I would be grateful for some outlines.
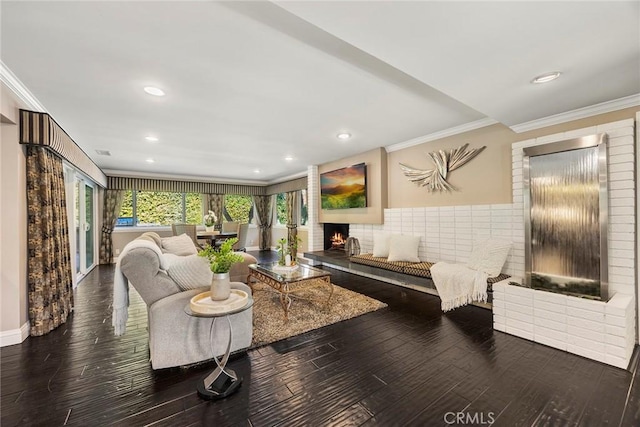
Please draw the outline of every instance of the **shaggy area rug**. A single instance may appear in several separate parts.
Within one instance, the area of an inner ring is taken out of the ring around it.
[[[361,294],[333,285],[334,289],[329,305],[325,305],[328,295],[328,288],[324,286],[311,288],[292,295],[293,301],[289,309],[288,322],[284,318],[284,312],[279,299],[279,294],[266,284],[256,283],[254,287],[253,326],[254,324],[252,348],[261,346],[351,318],[386,307],[387,304]]]

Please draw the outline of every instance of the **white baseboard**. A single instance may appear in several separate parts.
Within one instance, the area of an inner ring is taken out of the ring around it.
[[[18,329],[9,330],[0,332],[0,347],[3,347],[22,343],[29,335],[30,323],[27,321]]]

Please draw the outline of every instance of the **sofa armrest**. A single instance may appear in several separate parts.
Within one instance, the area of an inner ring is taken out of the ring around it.
[[[177,285],[164,271],[160,270],[160,262],[155,252],[146,248],[138,248],[130,250],[121,261],[120,267],[122,272],[129,282],[137,291],[148,306],[163,298],[181,291]]]
[[[230,270],[230,280],[233,282],[239,282],[246,283],[249,273],[248,265],[257,263],[257,259],[253,256],[244,252],[235,252],[238,254],[242,255],[244,259],[242,262],[233,264]]]

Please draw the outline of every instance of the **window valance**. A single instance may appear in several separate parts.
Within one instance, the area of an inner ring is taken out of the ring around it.
[[[188,181],[153,179],[133,177],[122,177],[108,176],[108,188],[118,190],[162,191],[171,192],[197,193],[208,194],[224,194],[247,195],[249,196],[265,194],[265,187],[245,185],[215,183]]]
[[[70,163],[90,178],[97,184],[103,187],[107,187],[107,177],[102,171],[55,121],[49,114],[41,112],[37,112],[25,110],[20,110],[20,144],[31,145],[38,145],[46,147]]]
[[[283,193],[305,189],[307,189],[307,176],[275,184],[270,185],[266,187],[266,192],[265,194],[269,195],[274,194]]]

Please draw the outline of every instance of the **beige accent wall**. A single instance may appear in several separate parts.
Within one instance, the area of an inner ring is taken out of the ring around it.
[[[512,203],[511,144],[520,141],[593,126],[595,131],[596,125],[635,117],[639,107],[635,107],[521,133],[517,133],[502,124],[497,124],[465,133],[449,137],[388,153],[388,168],[389,208],[395,208],[470,205]],[[429,193],[426,189],[408,181],[398,164],[403,163],[417,169],[433,169],[434,165],[427,156],[428,152],[456,148],[468,142],[471,149],[486,145],[486,149],[468,163],[450,174],[447,180],[459,190],[454,192]]]
[[[302,253],[308,250],[308,230],[305,228],[298,227],[298,237],[302,240],[298,248],[298,255],[302,257]],[[286,227],[273,227],[272,230],[271,243],[271,247],[275,248],[279,239],[283,238],[287,239],[287,231]]]
[[[1,133],[0,158],[0,232],[0,333],[19,333],[20,328],[28,321],[27,294],[26,197],[25,155],[24,147],[18,144],[18,110],[20,106],[11,92],[2,84],[1,93],[1,112],[2,118],[0,127]]]
[[[365,162],[367,170],[367,208],[329,210],[325,209],[319,209],[319,223],[348,223],[371,224],[382,224],[384,219],[383,214],[387,204],[387,154],[384,148],[378,148],[363,153],[318,166],[318,170],[319,174]]]

